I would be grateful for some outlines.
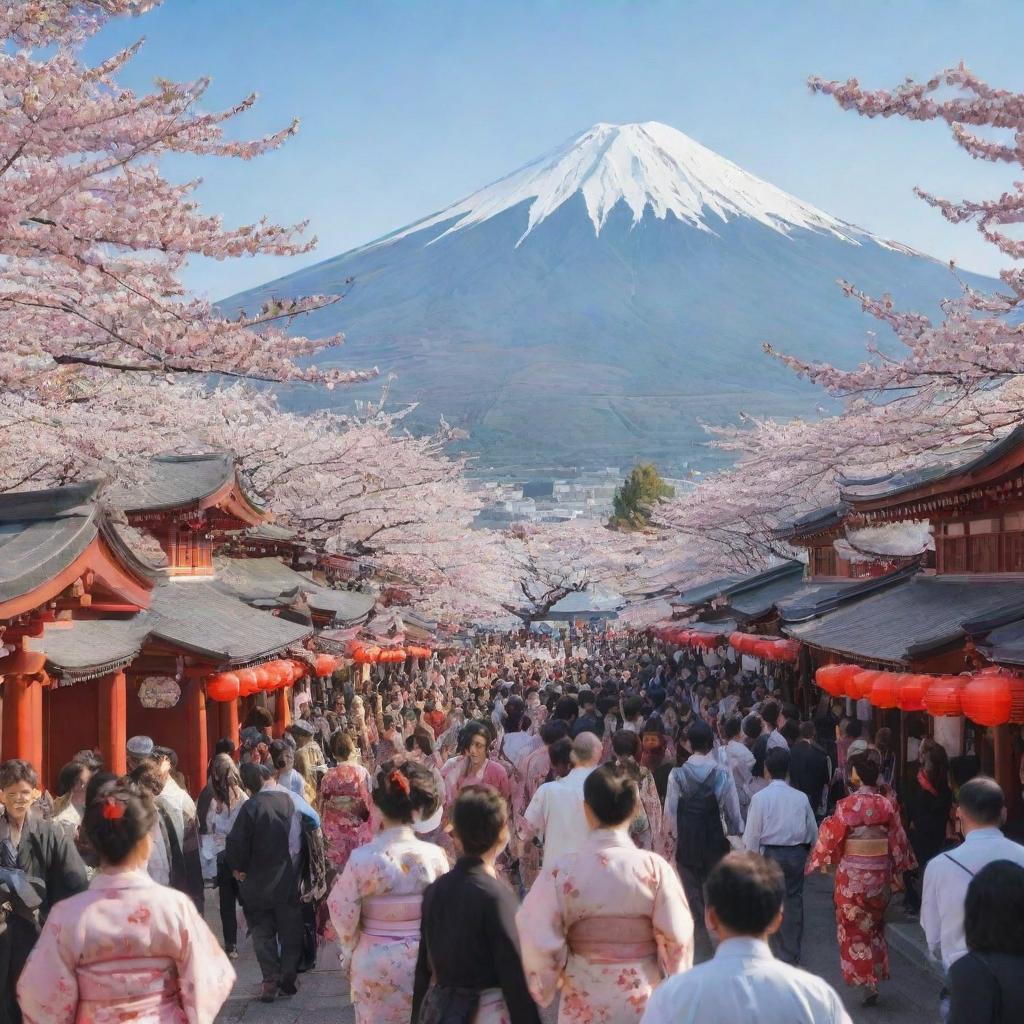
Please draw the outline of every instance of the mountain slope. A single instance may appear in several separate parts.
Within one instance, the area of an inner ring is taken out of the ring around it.
[[[891,292],[901,304],[930,311],[958,285],[943,265],[804,204],[662,124],[599,125],[511,175],[440,212],[380,240],[221,303],[226,310],[256,305],[266,296],[338,291],[349,277],[356,281],[346,301],[303,321],[302,331],[318,336],[344,329],[348,339],[336,358],[347,365],[375,364],[398,375],[391,388],[396,400],[421,402],[411,423],[427,426],[442,415],[471,432],[470,446],[481,453],[480,467],[526,473],[554,467],[614,465],[642,456],[675,471],[685,463],[708,468],[716,457],[704,447],[700,421],[723,422],[742,412],[784,416],[812,413],[821,396],[760,352],[764,339],[803,356],[850,362],[862,358],[865,331],[879,327],[841,294],[835,283],[841,276],[872,293]],[[318,401],[349,402],[351,391],[329,397],[298,388],[284,397],[299,408]]]

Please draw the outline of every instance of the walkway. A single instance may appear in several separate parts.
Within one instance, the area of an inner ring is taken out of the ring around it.
[[[806,921],[804,941],[805,966],[825,978],[845,996],[854,1024],[934,1024],[937,1020],[937,994],[941,983],[938,978],[925,964],[919,927],[893,908],[890,932],[891,981],[882,987],[882,998],[877,1008],[862,1009],[855,993],[848,992],[842,984],[836,943],[830,879],[817,875],[809,878],[805,905]],[[267,1005],[258,1002],[260,975],[249,945],[235,963],[239,978],[233,994],[218,1018],[219,1024],[353,1024],[354,1012],[348,998],[348,990],[331,949],[322,950],[317,970],[301,976],[299,995]],[[219,935],[215,891],[208,891],[207,920]],[[553,1009],[544,1014],[545,1020],[554,1024],[556,1015]]]

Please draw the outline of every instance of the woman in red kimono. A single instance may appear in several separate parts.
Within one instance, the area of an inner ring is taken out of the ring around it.
[[[898,814],[893,804],[876,790],[881,765],[877,751],[871,750],[855,755],[850,761],[854,793],[838,802],[834,814],[823,822],[806,872],[837,866],[834,895],[842,974],[847,985],[864,987],[864,1005],[873,1005],[878,1001],[878,982],[889,978],[888,952],[884,931],[884,917],[893,889],[901,886],[902,873],[915,867],[915,860]]]

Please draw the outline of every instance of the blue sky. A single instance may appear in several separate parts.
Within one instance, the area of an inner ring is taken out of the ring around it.
[[[1012,169],[976,163],[956,148],[943,127],[895,120],[867,122],[808,92],[804,79],[814,73],[888,88],[907,76],[924,77],[962,59],[993,84],[1024,91],[1018,41],[1024,37],[1024,3],[995,0],[859,0],[855,3],[802,0],[665,0],[414,0],[366,3],[343,0],[166,0],[163,7],[142,18],[115,21],[87,45],[92,60],[144,35],[148,42],[121,79],[141,90],[156,76],[181,79],[212,75],[207,106],[226,106],[254,89],[262,99],[232,130],[240,137],[277,129],[297,115],[302,133],[279,151],[254,161],[180,160],[167,168],[174,177],[202,175],[201,202],[234,225],[266,214],[280,223],[308,219],[321,244],[308,258],[196,262],[187,272],[187,284],[217,299],[346,250],[436,210],[512,170],[595,122],[664,121],[789,192],[842,218],[972,269],[995,273],[1001,258],[968,227],[951,227],[910,193],[915,183],[943,195],[989,195],[1013,180]]]

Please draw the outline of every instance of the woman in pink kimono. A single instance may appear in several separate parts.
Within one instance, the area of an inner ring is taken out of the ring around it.
[[[491,740],[487,726],[474,720],[465,726],[459,736],[458,756],[448,761],[442,770],[446,789],[446,800],[449,807],[453,804],[460,790],[467,785],[489,785],[497,789],[507,802],[511,799],[511,787],[508,774],[502,765],[487,756]]]
[[[538,1003],[546,1007],[561,989],[559,1024],[638,1024],[651,993],[662,979],[689,968],[693,953],[693,922],[680,881],[668,862],[655,853],[637,849],[629,835],[629,825],[636,813],[639,798],[635,780],[623,768],[609,763],[593,771],[584,782],[585,813],[592,832],[585,847],[561,857],[541,873],[516,916],[530,991]]]
[[[432,775],[425,767],[410,761],[384,763],[372,793],[383,828],[373,840],[353,851],[327,899],[331,920],[340,944],[343,969],[349,972],[356,1024],[409,1024],[419,943],[422,893],[429,884],[449,870],[448,858],[438,846],[417,839],[412,827],[414,819],[431,816],[440,801]]]
[[[353,850],[370,839],[370,820],[371,801],[369,772],[360,764],[354,742],[348,734],[339,731],[332,741],[332,752],[338,764],[325,774],[320,787],[320,809],[323,835],[326,843],[326,854],[329,866],[335,873],[343,870]]]
[[[145,873],[156,809],[152,799],[113,785],[101,791],[86,811],[83,826],[101,861],[101,869],[87,890],[54,906],[18,983],[18,998],[27,1024],[211,1024],[231,990],[236,977],[229,960],[186,894],[157,884]]]

